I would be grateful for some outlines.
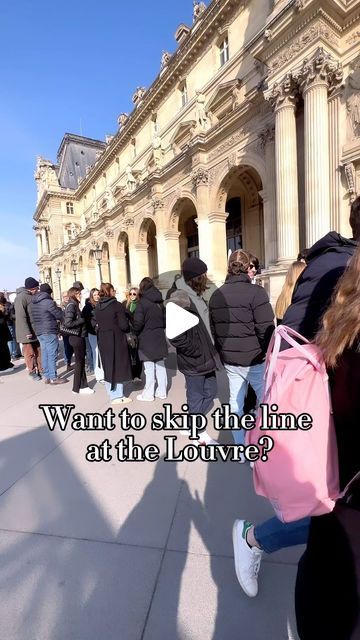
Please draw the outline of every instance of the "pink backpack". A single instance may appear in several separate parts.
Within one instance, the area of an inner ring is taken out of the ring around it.
[[[271,502],[278,518],[284,522],[291,522],[307,516],[321,515],[332,511],[336,500],[339,496],[339,480],[337,447],[335,430],[332,417],[327,372],[320,349],[288,327],[281,325],[274,332],[266,357],[264,403],[278,406],[276,413],[293,414],[297,416],[303,413],[311,414],[314,425],[308,430],[261,430],[262,410],[258,412],[256,427],[247,433],[247,444],[258,444],[258,440],[263,436],[270,436],[274,442],[274,447],[268,453],[268,460],[264,462],[260,459],[254,465],[254,482],[256,493],[265,497]],[[280,353],[281,339],[293,347]],[[299,340],[306,344],[299,344],[294,338]]]

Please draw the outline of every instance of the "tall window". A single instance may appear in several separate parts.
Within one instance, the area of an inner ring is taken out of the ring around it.
[[[227,252],[231,251],[232,252],[242,248],[243,239],[242,236],[242,222],[241,201],[240,197],[235,197],[228,200],[226,204],[226,212],[228,213],[228,217],[226,221]]]
[[[181,107],[183,107],[187,104],[188,100],[188,94],[186,82],[185,81],[181,87],[180,86],[181,103]]]
[[[220,44],[219,46],[220,58],[220,66],[223,66],[229,59],[229,43],[227,35]]]
[[[68,215],[73,215],[74,213],[74,211],[73,202],[66,202],[66,211]]]

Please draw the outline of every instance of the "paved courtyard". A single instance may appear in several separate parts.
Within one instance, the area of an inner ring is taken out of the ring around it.
[[[77,432],[70,429],[49,431],[38,404],[74,403],[81,412],[104,412],[109,406],[104,388],[97,384],[94,396],[77,398],[71,394],[71,383],[55,388],[29,380],[21,360],[15,372],[1,376],[0,533],[1,570],[0,575],[0,640],[276,640],[296,638],[293,607],[296,564],[302,549],[286,550],[264,558],[261,569],[259,595],[254,599],[247,598],[238,585],[233,566],[231,528],[236,516],[259,522],[273,513],[268,504],[254,494],[250,467],[234,462],[126,462],[90,463],[85,460],[87,444],[101,442],[107,437],[114,444],[125,435],[119,428],[111,432]],[[169,355],[168,362],[171,385],[169,400],[178,411],[184,400],[183,376],[176,373],[174,353]],[[134,435],[139,444],[155,443],[165,452],[164,434],[147,428]],[[153,411],[162,411],[162,401],[151,403],[133,402],[129,410],[146,414],[149,422]],[[219,393],[221,401],[227,401],[226,381],[219,375]],[[128,386],[134,401],[141,386]],[[220,433],[220,442],[230,442],[228,434]],[[181,446],[188,442],[182,437]]]

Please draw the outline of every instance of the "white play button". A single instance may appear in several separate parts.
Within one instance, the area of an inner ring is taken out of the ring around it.
[[[197,325],[199,322],[199,317],[189,312],[172,302],[167,302],[166,307],[166,337],[171,340]]]

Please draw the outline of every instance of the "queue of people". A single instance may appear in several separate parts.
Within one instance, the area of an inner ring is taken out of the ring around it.
[[[45,379],[45,384],[58,385],[67,381],[57,376],[58,326],[63,337],[67,371],[71,371],[71,359],[74,354],[73,394],[93,394],[86,376],[86,343],[90,347],[92,365],[98,382],[103,382],[111,404],[126,404],[132,401],[125,394],[125,382],[139,382],[144,368],[145,385],[137,400],[143,402],[166,399],[168,391],[166,364],[168,345],[165,334],[165,306],[171,302],[197,317],[199,323],[168,342],[176,349],[178,366],[185,379],[187,405],[190,413],[209,414],[217,394],[217,371],[224,368],[229,384],[229,399],[232,412],[242,417],[247,390],[252,387],[259,405],[263,396],[265,356],[276,324],[283,323],[320,347],[329,371],[330,387],[338,446],[341,489],[345,488],[360,469],[360,433],[356,426],[359,407],[358,379],[360,345],[360,197],[352,203],[350,219],[353,236],[350,240],[332,231],[302,254],[289,268],[274,314],[265,289],[254,282],[259,262],[250,252],[240,249],[230,255],[224,284],[205,301],[208,284],[206,263],[198,257],[187,258],[164,301],[161,293],[151,278],[143,278],[138,287],[130,287],[124,300],[121,304],[111,283],[102,283],[99,289],[86,290],[79,281],[68,291],[61,308],[52,300],[50,285],[41,285],[33,278],[28,278],[17,292],[12,315],[5,299],[0,298],[0,371],[11,370],[11,354],[7,345],[14,337],[9,328],[10,321],[15,328],[16,341],[21,344],[28,374],[34,380]],[[309,544],[299,567],[296,595],[299,634],[302,640],[330,636],[335,628],[337,640],[350,640],[358,621],[360,567],[351,562],[352,554],[359,554],[358,543],[345,541],[338,514],[342,506],[332,514],[285,523],[275,517],[259,525],[240,518],[234,523],[233,538],[236,575],[244,592],[252,598],[258,594],[258,577],[262,556],[288,546]],[[326,557],[334,543],[338,543],[343,560],[339,571],[349,583],[350,597],[342,598]],[[316,591],[336,592],[349,624],[343,625],[336,610],[329,616],[316,603]],[[360,481],[355,482],[346,498],[354,512],[359,512]],[[234,444],[245,444],[244,430],[234,430]],[[217,444],[205,432],[198,444]],[[316,616],[317,624],[313,627],[312,616]]]

